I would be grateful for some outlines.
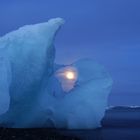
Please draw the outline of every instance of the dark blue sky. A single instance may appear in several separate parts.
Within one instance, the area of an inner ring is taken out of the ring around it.
[[[68,64],[79,58],[90,57],[101,63],[106,67],[113,77],[114,83],[111,95],[110,94],[109,103],[111,105],[140,105],[140,0],[68,0],[4,0],[0,0],[0,34],[1,36],[10,31],[17,29],[17,28],[26,24],[30,24],[47,21],[50,18],[56,17],[60,17],[64,18],[66,22],[56,39],[55,43],[57,52],[56,55],[56,63],[64,63]]]

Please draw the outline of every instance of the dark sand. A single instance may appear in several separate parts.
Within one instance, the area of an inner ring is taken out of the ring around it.
[[[39,129],[33,128],[35,129],[11,129],[1,128],[0,131],[0,140],[79,140],[77,139],[86,140],[140,140],[140,108],[135,108],[119,107],[115,107],[115,108],[107,110],[104,118],[102,122],[103,127],[101,128],[90,130],[65,130],[47,129],[43,128]]]

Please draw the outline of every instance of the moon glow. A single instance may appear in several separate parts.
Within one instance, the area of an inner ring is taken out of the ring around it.
[[[61,68],[56,72],[56,76],[60,82],[63,90],[66,92],[71,91],[69,90],[73,89],[74,86],[76,81],[77,81],[78,76],[78,72],[77,72],[76,68],[75,68],[71,66],[67,66],[63,68]]]

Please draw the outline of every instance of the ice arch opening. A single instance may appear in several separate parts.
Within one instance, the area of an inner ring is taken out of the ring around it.
[[[58,79],[61,84],[62,88],[64,92],[68,92],[73,89],[76,83],[78,76],[78,72],[75,67],[69,66],[65,66],[67,67],[60,68],[60,69],[56,71],[55,75]]]

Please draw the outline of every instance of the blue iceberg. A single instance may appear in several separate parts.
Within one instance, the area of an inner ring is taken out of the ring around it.
[[[104,116],[105,110],[107,105],[107,101],[112,85],[112,80],[109,74],[102,65],[98,64],[94,60],[86,59],[82,59],[77,61],[72,64],[66,66],[60,65],[54,63],[55,55],[55,48],[53,43],[56,33],[64,22],[64,20],[60,18],[55,18],[57,19],[52,19],[47,22],[33,25],[28,25],[21,28],[15,31],[11,32],[0,38],[0,126],[6,127],[17,128],[23,128],[42,127],[55,128],[78,129],[85,129],[96,128],[101,126],[101,121]]]

